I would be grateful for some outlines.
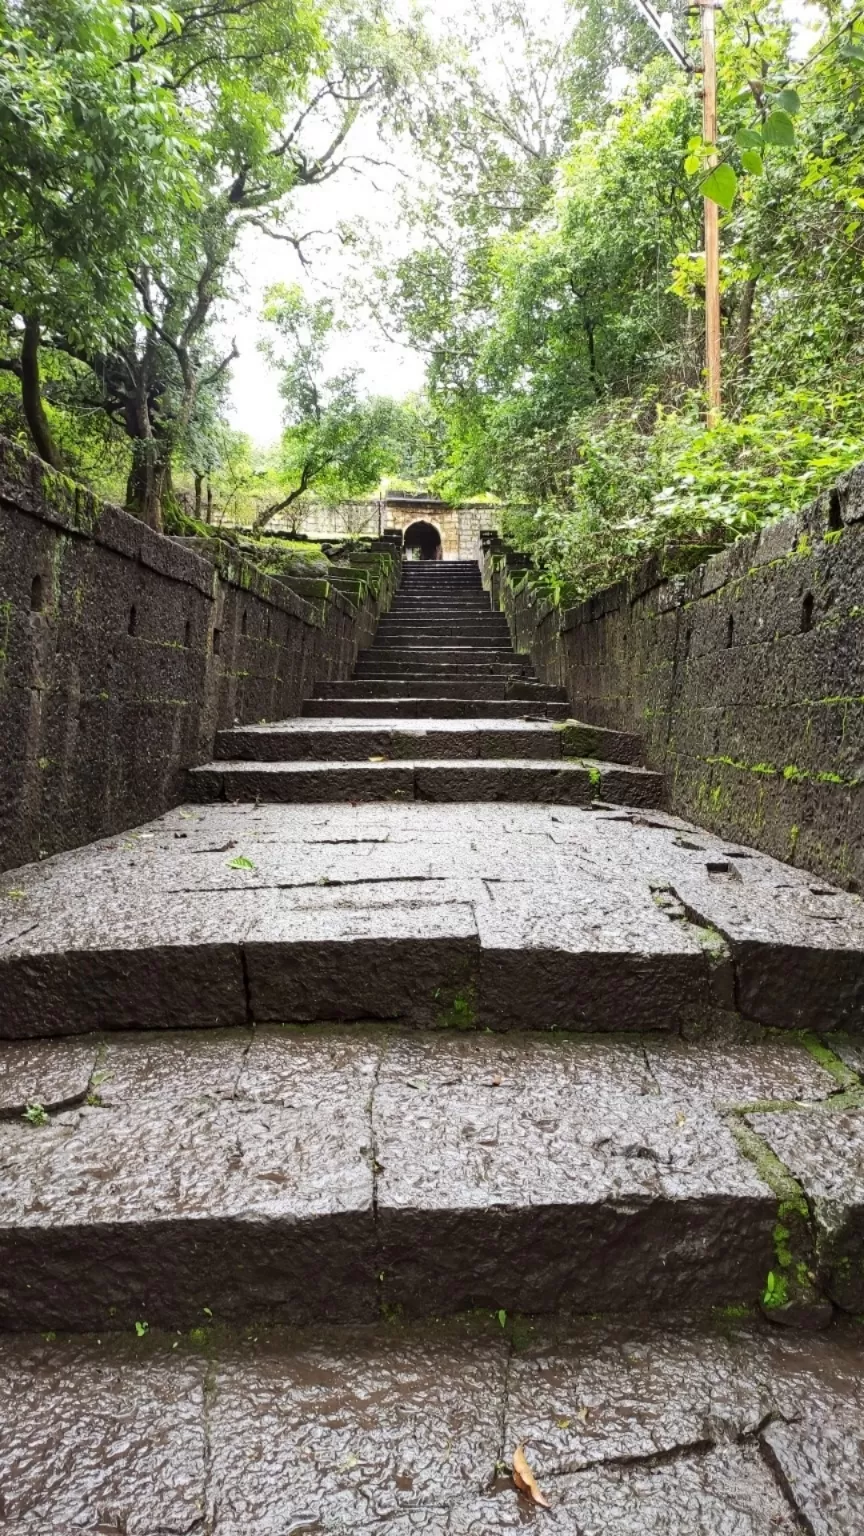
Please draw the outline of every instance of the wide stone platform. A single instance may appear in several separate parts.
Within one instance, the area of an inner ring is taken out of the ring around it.
[[[83,1530],[130,1536],[199,1531],[204,1536],[281,1536],[339,1532],[359,1536],[488,1536],[527,1529],[586,1536],[860,1536],[864,1491],[860,1442],[863,1411],[860,1328],[850,1325],[814,1338],[788,1336],[745,1318],[686,1317],[652,1325],[618,1319],[559,1325],[476,1316],[442,1327],[385,1326],[314,1333],[254,1328],[234,1334],[215,1329],[206,1313],[185,1336],[19,1338],[0,1353],[0,1475],[4,1528],[18,1536],[67,1536]],[[539,1509],[517,1492],[507,1472],[520,1444],[551,1508]]]
[[[100,1029],[206,1026],[348,1018],[403,1019],[426,1027],[457,1022],[501,1029],[675,1030],[692,1025],[711,1009],[731,1010],[777,1028],[861,1028],[864,1023],[864,910],[860,900],[756,852],[727,844],[661,812],[548,805],[426,804],[284,805],[189,805],[123,836],[8,873],[0,890],[0,1037],[12,1038]]]

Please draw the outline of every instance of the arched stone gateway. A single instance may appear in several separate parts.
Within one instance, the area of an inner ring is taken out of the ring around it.
[[[443,558],[442,540],[440,530],[432,523],[422,519],[411,523],[406,529],[404,535],[404,548],[408,557],[425,560],[439,560]]]

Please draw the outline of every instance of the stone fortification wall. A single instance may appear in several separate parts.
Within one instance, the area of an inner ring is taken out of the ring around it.
[[[508,617],[518,650],[531,654],[541,680],[566,686],[574,714],[590,723],[641,733],[648,767],[665,770],[672,808],[727,837],[746,842],[852,888],[864,890],[864,470],[864,465],[845,475],[800,516],[783,519],[740,541],[687,575],[665,579],[653,561],[632,578],[568,610],[555,603],[549,584],[492,536],[485,540],[484,579]]]
[[[297,521],[297,530],[309,539],[339,539],[352,536],[376,537],[382,526],[381,504],[377,501],[345,503],[333,506],[313,504],[305,507]],[[272,526],[276,528],[287,527],[286,519],[275,519]]]
[[[185,768],[211,757],[215,731],[239,722],[289,717],[322,681],[350,676],[359,646],[367,644],[397,579],[398,557],[384,553],[368,588],[354,601],[331,587],[313,603],[226,550],[215,563],[178,540],[155,533],[116,507],[105,505],[9,443],[0,440],[0,868],[9,868],[119,830],[161,812],[183,796]]]
[[[419,520],[433,523],[440,533],[444,559],[476,560],[480,553],[480,530],[500,527],[501,509],[481,504],[458,506],[432,501],[426,504],[418,500],[411,502],[393,498],[380,502],[353,502],[330,506],[311,504],[296,519],[297,532],[310,539],[334,540],[354,536],[375,537],[385,528],[397,528],[402,532]],[[271,525],[273,530],[286,530],[287,520],[277,518]]]

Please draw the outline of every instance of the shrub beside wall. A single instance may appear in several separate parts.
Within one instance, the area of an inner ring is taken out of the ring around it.
[[[642,733],[647,764],[666,773],[672,809],[724,835],[753,845],[854,889],[864,889],[864,465],[846,474],[800,516],[784,519],[736,543],[687,575],[665,580],[652,561],[633,579],[600,593],[573,609],[562,610],[542,573],[524,569],[525,556],[514,556],[493,536],[485,538],[484,581],[506,614],[518,649],[531,655],[541,680],[566,686],[574,714],[590,723]]]
[[[163,811],[183,797],[185,769],[212,756],[215,732],[232,724],[290,717],[325,680],[350,676],[359,646],[367,644],[398,580],[398,556],[382,551],[368,586],[356,603],[332,588],[320,602],[309,602],[227,550],[215,564],[181,542],[155,533],[135,518],[102,502],[12,445],[0,439],[0,868],[8,868],[126,828]]]

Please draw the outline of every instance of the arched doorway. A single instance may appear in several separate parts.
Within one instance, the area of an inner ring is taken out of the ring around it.
[[[408,559],[441,560],[443,555],[440,531],[434,524],[424,520],[419,520],[410,524],[406,529],[404,536],[404,547]]]

